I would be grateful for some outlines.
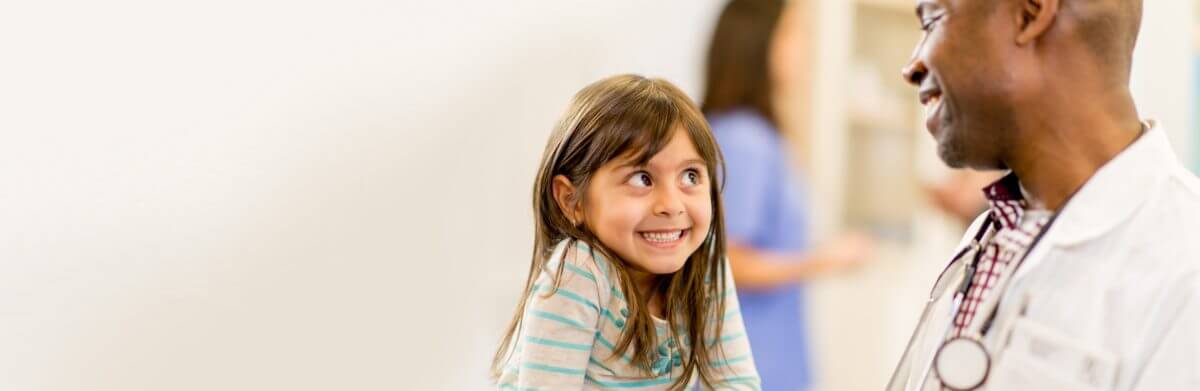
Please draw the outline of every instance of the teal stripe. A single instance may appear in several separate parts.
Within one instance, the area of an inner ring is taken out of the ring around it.
[[[617,284],[614,284],[611,290],[613,295],[617,297],[619,299],[623,301],[627,300],[619,288]]]
[[[612,351],[615,351],[615,345],[614,345],[598,333],[597,332],[596,338],[597,336],[597,341],[607,348]]]
[[[745,333],[743,332],[744,333],[739,333],[731,335],[727,335],[722,337],[721,340],[722,343],[727,342],[744,337],[745,337]]]
[[[745,332],[723,336],[718,340],[722,343],[728,342],[736,339],[745,337]],[[718,342],[716,339],[710,339],[709,342],[710,345],[714,344]]]
[[[607,347],[610,351],[614,353],[616,352],[615,345],[613,344],[598,333],[596,335],[596,340],[603,346]],[[626,362],[631,362],[630,358],[626,356],[620,356]]]
[[[524,368],[559,374],[570,375],[584,375],[586,371],[583,369],[566,368],[536,363],[525,363],[521,366]]]
[[[599,367],[611,373],[615,374],[616,372],[604,365],[593,357],[589,357],[589,363],[590,363]]]
[[[667,384],[671,383],[675,380],[669,377],[654,379],[636,381],[626,382],[606,382],[595,379],[589,375],[585,375],[585,380],[586,380],[602,387],[609,388],[633,388]]]
[[[613,314],[606,308],[601,310],[601,315],[608,318],[613,324],[619,328],[624,328],[621,326],[616,325],[617,321],[617,320]]]
[[[565,268],[593,282],[596,282],[596,279],[593,273],[582,269],[575,265],[570,263],[565,263]]]
[[[725,383],[738,383],[750,385],[752,390],[761,390],[761,379],[755,376],[742,376],[740,377],[733,377],[724,379],[720,382]]]
[[[497,387],[502,390],[521,391],[539,391],[535,388],[521,388],[516,386],[512,384],[501,384]]]
[[[725,314],[723,319],[726,320],[726,321],[739,314],[741,312],[737,309],[731,309]]]
[[[594,310],[600,311],[600,307],[595,303],[575,293],[560,287],[558,287],[552,297],[560,295],[568,299],[590,307]],[[534,288],[534,292],[541,290],[541,286],[535,283]]]
[[[748,354],[725,360],[715,360],[710,362],[710,365],[715,368],[718,368],[727,366],[748,360],[751,356]]]
[[[530,336],[526,338],[526,341],[532,343],[546,346],[583,351],[591,351],[591,345],[578,344],[561,341],[550,339],[539,338]]]
[[[580,250],[589,253],[596,262],[599,268],[604,275],[605,279],[609,281],[613,281],[610,277],[609,271],[612,269],[612,265],[603,257],[594,251],[585,243],[578,241],[577,246]],[[611,291],[613,295],[622,300],[626,300],[625,296],[620,290],[617,284],[613,284]]]
[[[607,281],[612,281],[609,278],[611,265],[607,262],[601,257],[597,256],[594,252],[587,248],[585,244],[580,243],[579,248],[584,251],[588,252],[597,265],[597,267],[601,272]]]
[[[539,310],[532,310],[531,314],[537,317],[555,321],[580,329],[591,330],[594,328],[572,319],[556,314]]]
[[[565,252],[562,258],[555,258],[548,261],[547,267],[551,269],[556,269],[559,265],[560,261],[562,263],[564,268],[595,282],[597,281],[593,273],[583,269],[570,262],[565,262]]]

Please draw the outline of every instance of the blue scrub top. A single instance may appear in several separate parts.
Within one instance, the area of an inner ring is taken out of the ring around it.
[[[807,249],[809,232],[806,193],[789,165],[785,142],[777,131],[764,117],[749,109],[739,109],[713,115],[708,119],[726,162],[726,181],[723,193],[726,227],[729,239],[763,250],[794,252]],[[756,365],[762,380],[763,390],[807,390],[812,380],[810,364],[804,289],[797,284],[768,290],[738,291],[741,310]]]

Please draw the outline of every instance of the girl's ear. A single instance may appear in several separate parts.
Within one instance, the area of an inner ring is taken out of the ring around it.
[[[556,203],[573,225],[578,226],[580,223],[581,209],[576,201],[578,199],[576,187],[572,184],[568,178],[563,175],[556,175],[553,179],[552,188],[554,199]]]

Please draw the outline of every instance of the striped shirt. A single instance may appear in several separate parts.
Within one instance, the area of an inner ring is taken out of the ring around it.
[[[647,377],[643,371],[632,365],[629,353],[613,358],[614,348],[623,331],[628,311],[624,295],[609,262],[580,241],[568,249],[566,240],[558,244],[546,269],[541,271],[534,285],[511,356],[498,380],[500,390],[666,390],[682,373],[682,358],[686,357],[687,341],[672,341],[666,320],[653,317],[657,329],[658,357],[653,366],[654,377]],[[760,383],[739,311],[736,293],[726,262],[726,280],[724,325],[720,336],[714,340],[721,347],[709,364],[720,382],[716,389],[743,390],[760,390]],[[558,289],[548,296],[554,285],[558,263],[566,260]],[[687,389],[693,389],[699,378],[694,374]]]
[[[981,243],[983,252],[976,267],[969,290],[953,321],[953,332],[949,337],[958,337],[969,331],[979,333],[988,314],[976,318],[979,306],[988,295],[1001,294],[993,289],[1013,274],[1022,256],[1029,250],[1035,238],[1050,220],[1051,213],[1044,210],[1028,210],[1028,203],[1021,193],[1019,182],[1015,174],[1011,173],[983,189],[989,204],[989,212],[992,216],[993,227],[983,227],[993,231],[991,239]]]

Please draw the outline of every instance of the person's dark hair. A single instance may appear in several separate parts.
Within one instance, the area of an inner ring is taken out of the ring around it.
[[[769,70],[769,54],[772,38],[784,7],[783,0],[732,0],[725,7],[719,17],[708,52],[706,72],[706,90],[701,109],[707,115],[738,108],[749,108],[755,110],[773,124],[777,124],[772,101],[771,76]]]

